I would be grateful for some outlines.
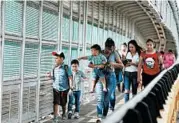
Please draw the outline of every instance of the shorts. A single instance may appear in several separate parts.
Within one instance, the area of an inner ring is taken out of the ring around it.
[[[53,93],[54,99],[53,103],[56,104],[63,106],[66,106],[67,100],[68,90],[64,91],[59,91],[55,89],[53,89]]]
[[[102,69],[94,69],[92,73],[93,80],[96,80],[98,78],[105,78],[105,74],[104,74]]]
[[[160,73],[158,73],[154,75],[149,75],[145,73],[142,73],[142,83],[145,88],[158,74]]]

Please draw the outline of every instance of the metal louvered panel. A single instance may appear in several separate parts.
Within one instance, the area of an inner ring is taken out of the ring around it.
[[[78,28],[78,22],[74,21],[73,20],[73,25],[72,38],[73,43],[74,42],[78,42],[78,33],[79,35]]]
[[[65,55],[65,58],[64,63],[67,64],[68,64],[68,63],[70,59],[68,56],[69,56],[69,48],[65,47],[62,47],[62,50]]]
[[[63,30],[62,35],[62,39],[65,41],[69,41],[69,22],[70,22],[68,18],[67,17],[63,17],[62,30]]]
[[[27,43],[25,46],[25,50],[24,63],[24,75],[25,79],[27,77],[37,77],[38,57],[38,44]]]
[[[43,9],[43,13],[42,26],[42,39],[44,39],[52,41],[57,41],[58,33],[58,13],[54,11],[48,9],[44,7]]]
[[[20,92],[20,90],[19,92],[20,86],[18,85],[11,85],[9,86],[3,86],[4,91],[2,97],[3,95],[2,104],[2,123],[18,123],[19,121],[19,105],[20,95],[19,97]]]
[[[108,24],[108,20],[109,16],[108,12],[108,8],[109,7],[105,6],[105,17],[104,21],[107,25]]]
[[[76,48],[73,48],[71,51],[71,57],[72,55],[71,60],[79,58],[78,57],[78,52]]]
[[[72,5],[73,12],[78,13],[78,9],[79,1],[73,1],[73,7]]]
[[[92,6],[93,1],[88,1],[88,13],[87,13],[89,17],[92,17],[92,9],[93,11]]]
[[[100,10],[99,13],[100,11],[100,16],[99,20],[103,22],[104,12],[104,2],[100,3]]]
[[[22,35],[22,7],[23,9],[22,3],[13,1],[5,1],[5,30],[6,32],[10,32],[18,35]]]
[[[53,102],[53,91],[52,84],[51,80],[48,80],[44,78],[43,79],[41,78],[40,92],[40,96],[39,99],[40,97],[39,104],[39,115],[40,117],[45,116],[46,116],[51,113],[53,112],[53,104],[52,106]]]
[[[112,8],[110,7],[108,11],[109,11],[109,24],[111,25],[112,24],[113,12]]]
[[[38,5],[33,2],[27,1],[27,6],[26,13],[27,11],[26,18],[26,36],[30,36],[38,38],[36,37],[38,37],[38,33],[39,29],[38,31],[39,23],[39,5]]]
[[[87,28],[86,32],[87,38],[87,43],[90,44],[91,44],[91,37],[92,29],[92,25],[91,24],[87,24]]]
[[[93,7],[94,11],[94,18],[97,19],[98,19],[98,17],[99,13],[98,15],[99,9],[99,2],[95,2],[93,3],[94,5],[94,9]]]
[[[6,80],[16,79],[20,79],[20,71],[21,55],[21,46],[20,42],[11,41],[7,41],[6,39],[4,49],[4,59],[3,74],[3,78],[4,82]]]
[[[68,8],[69,10],[70,6],[70,1],[63,1],[63,4],[64,8]]]
[[[26,80],[27,81],[24,85],[23,92],[23,122],[27,122],[30,121],[35,120],[36,114],[35,110],[36,111],[35,107],[36,109],[36,93],[37,79],[32,81]]]
[[[42,47],[41,56],[41,67],[40,65],[41,71],[40,69],[41,73],[40,88],[39,107],[40,105],[39,110],[39,115],[40,117],[45,116],[49,114],[53,111],[52,105],[53,97],[52,92],[53,92],[52,88],[52,84],[51,80],[47,79],[49,78],[43,77],[45,76],[47,72],[52,71],[53,68],[55,63],[54,60],[54,58],[51,53],[53,51],[56,49],[56,46],[52,45],[44,45],[43,43]]]
[[[54,58],[51,53],[56,50],[56,47],[52,45],[42,45],[41,58],[41,68],[40,66],[41,70],[40,69],[41,73],[41,76],[45,76],[47,72],[51,71],[54,65]]]

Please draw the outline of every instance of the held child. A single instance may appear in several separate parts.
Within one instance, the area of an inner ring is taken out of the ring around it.
[[[59,121],[59,104],[62,108],[62,119],[66,119],[66,107],[68,91],[71,93],[72,85],[72,74],[71,69],[67,66],[69,65],[65,65],[64,62],[65,57],[64,53],[59,51],[60,52],[52,52],[52,55],[55,56],[55,61],[56,65],[54,69],[53,70],[52,74],[49,74],[49,77],[52,77],[53,81],[53,86],[54,104],[54,118],[53,123],[58,123]],[[69,90],[70,88],[70,92]]]
[[[79,70],[79,64],[78,60],[74,59],[76,60],[72,60],[71,63],[73,78],[73,93],[69,95],[68,111],[68,119],[71,119],[72,115],[72,107],[74,104],[75,102],[75,111],[74,118],[78,119],[80,116],[79,117],[80,105],[80,99],[82,87],[81,88],[83,80],[81,79],[86,79],[86,78],[83,72]]]
[[[96,44],[91,47],[91,51],[92,55],[88,56],[80,57],[78,60],[84,59],[82,60],[88,59],[93,64],[94,68],[93,73],[93,77],[92,88],[91,92],[94,92],[95,88],[96,79],[99,78],[100,82],[101,81],[103,85],[103,91],[107,92],[106,82],[105,78],[105,74],[103,72],[104,67],[107,62],[107,60],[105,56],[101,54],[101,47],[97,44]]]

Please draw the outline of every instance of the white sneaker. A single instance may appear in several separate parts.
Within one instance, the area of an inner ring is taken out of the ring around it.
[[[75,120],[76,119],[79,119],[80,117],[78,112],[77,111],[74,115]]]

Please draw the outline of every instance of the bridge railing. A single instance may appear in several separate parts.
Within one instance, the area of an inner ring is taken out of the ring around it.
[[[178,76],[179,70],[179,62],[176,62],[173,66],[168,69],[161,72],[145,89],[129,101],[125,104],[118,110],[116,111],[103,122],[106,123],[157,123],[157,117],[161,117],[160,112],[161,109],[164,109],[164,104],[166,104],[166,101],[170,92],[171,92],[172,85],[173,85]]]

